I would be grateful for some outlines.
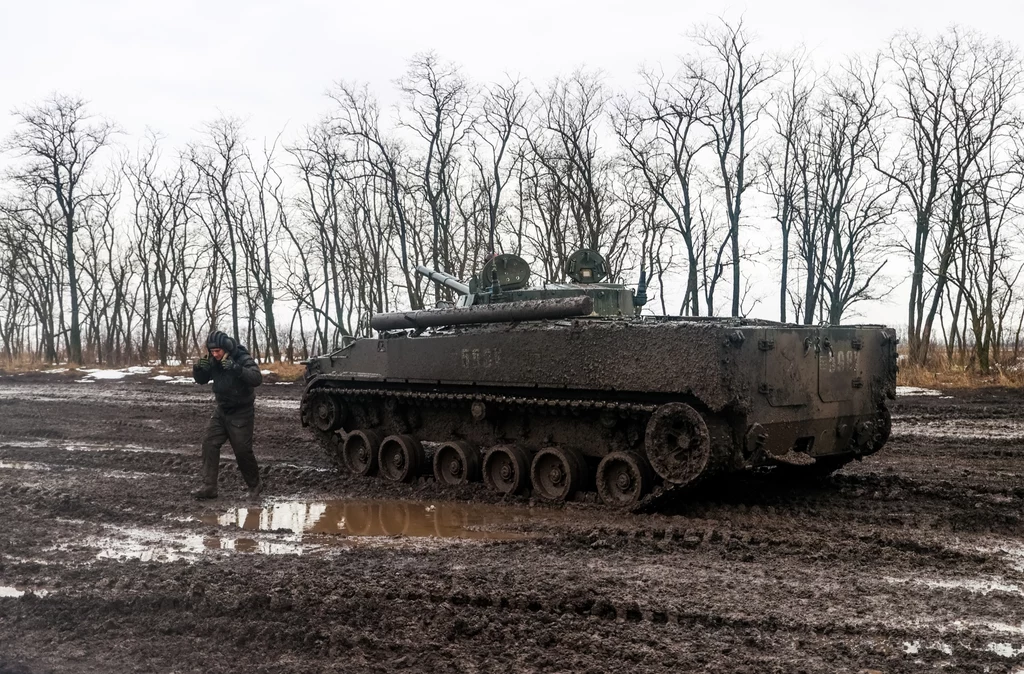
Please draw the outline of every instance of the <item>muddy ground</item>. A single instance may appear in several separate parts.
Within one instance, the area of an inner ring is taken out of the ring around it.
[[[221,498],[208,504],[188,499],[198,471],[198,440],[211,407],[208,388],[152,379],[156,371],[114,380],[79,381],[65,373],[0,376],[0,672],[388,672],[393,671],[710,672],[1024,671],[1024,405],[1019,391],[1002,389],[902,397],[894,404],[894,435],[884,452],[814,484],[796,485],[755,475],[717,486],[658,515],[620,515],[585,502],[544,509],[522,499],[499,505],[483,488],[444,492],[431,483],[398,486],[336,477],[297,421],[298,385],[267,385],[260,390],[256,450],[269,478],[265,511],[248,510],[234,465],[222,471]],[[487,504],[479,509],[463,505],[471,497]]]

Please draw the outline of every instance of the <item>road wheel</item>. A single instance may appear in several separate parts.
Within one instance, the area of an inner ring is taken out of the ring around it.
[[[375,475],[377,468],[377,455],[381,442],[381,436],[377,432],[369,430],[357,430],[348,434],[344,442],[343,448],[344,460],[350,471],[355,474],[365,476]]]
[[[529,472],[529,462],[524,451],[518,447],[511,445],[500,445],[490,449],[484,457],[483,466],[483,477],[485,482],[489,487],[502,494],[516,494],[522,491],[527,484]]]
[[[604,457],[597,468],[596,482],[598,494],[604,504],[617,508],[630,508],[636,505],[651,489],[653,477],[649,462],[643,457],[633,452],[612,452]]]
[[[434,475],[439,484],[455,486],[477,481],[480,476],[480,463],[479,454],[475,448],[463,441],[451,441],[440,446],[434,455],[433,462]]]
[[[585,481],[585,463],[581,455],[575,450],[557,447],[541,449],[534,457],[530,472],[534,495],[544,500],[556,502],[569,500]]]
[[[380,474],[387,479],[397,482],[410,482],[417,476],[424,461],[424,452],[421,443],[413,437],[408,435],[392,435],[384,439],[380,446],[378,457],[378,462]]]
[[[706,424],[700,413],[686,403],[669,403],[657,408],[646,426],[645,446],[648,459],[652,467],[665,481],[678,485],[682,485],[695,481],[707,467],[711,454],[711,438]]]

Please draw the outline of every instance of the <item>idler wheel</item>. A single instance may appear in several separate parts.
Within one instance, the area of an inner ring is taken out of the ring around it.
[[[575,450],[558,447],[548,447],[540,450],[534,457],[530,471],[532,487],[535,495],[544,500],[551,501],[564,501],[571,498],[584,482],[585,463],[581,455]]]
[[[345,464],[351,472],[358,475],[367,476],[375,474],[377,467],[377,458],[378,450],[381,444],[381,436],[377,432],[369,430],[357,430],[347,434],[342,449]]]
[[[460,485],[479,480],[480,474],[480,461],[478,452],[468,443],[461,441],[451,441],[440,446],[435,453],[433,459],[433,470],[437,482],[444,485]]]
[[[616,451],[604,456],[597,469],[596,482],[598,494],[604,504],[617,508],[628,508],[636,505],[651,489],[653,476],[649,462],[643,457],[633,452],[620,452]]]
[[[529,462],[524,451],[518,447],[510,445],[502,445],[491,448],[484,457],[483,464],[483,477],[486,484],[491,488],[503,494],[516,494],[523,490],[527,483],[529,471]]]
[[[384,439],[380,446],[378,457],[378,462],[380,474],[387,479],[397,482],[410,482],[419,474],[420,468],[424,461],[424,452],[421,443],[410,435],[392,435]]]
[[[309,423],[319,430],[326,432],[337,430],[342,426],[344,419],[344,410],[338,398],[326,392],[322,392],[314,395],[311,400],[308,410],[308,417]]]
[[[678,485],[690,483],[700,476],[707,466],[711,455],[711,440],[707,426],[702,416],[692,407],[684,403],[668,403],[658,408],[651,417],[646,428],[645,445],[647,456],[652,467],[665,481]]]

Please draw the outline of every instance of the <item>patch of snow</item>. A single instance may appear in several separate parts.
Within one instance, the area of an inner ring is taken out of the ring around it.
[[[44,370],[41,372],[49,374],[55,374],[67,372],[69,368],[53,368],[55,369]]]
[[[87,373],[86,379],[90,378],[96,380],[119,380],[125,378],[129,373],[123,370],[86,369],[82,371]]]
[[[272,372],[273,371],[264,369],[265,370],[261,370],[261,374],[266,375],[272,374]]]
[[[896,395],[900,397],[909,396],[941,396],[943,392],[936,390],[910,386],[896,386]]]
[[[174,377],[164,374],[160,374],[149,378],[152,380],[159,381],[173,381]]]
[[[170,378],[165,381],[170,384],[179,384],[192,385],[196,384],[194,378],[190,376],[175,376],[177,377]],[[208,384],[212,384],[212,379]]]

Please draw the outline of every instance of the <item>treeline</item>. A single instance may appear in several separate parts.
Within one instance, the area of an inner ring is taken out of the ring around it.
[[[784,321],[839,323],[859,304],[882,298],[909,275],[906,334],[911,362],[925,364],[937,343],[983,372],[1019,356],[1024,306],[1020,290],[1024,164],[1021,94],[1024,63],[1016,46],[958,28],[934,37],[899,33],[884,50],[820,67],[801,49],[784,55],[763,52],[742,23],[719,22],[693,30],[676,68],[643,68],[634,90],[613,91],[599,72],[581,69],[539,86],[513,77],[482,85],[433,53],[415,55],[397,84],[401,105],[384,110],[368,87],[341,81],[330,89],[327,114],[288,136],[254,144],[237,118],[218,118],[186,147],[170,147],[155,134],[132,140],[78,97],[59,95],[15,111],[17,130],[6,140],[0,206],[0,337],[4,359],[112,363],[185,360],[196,353],[210,328],[230,329],[262,360],[290,360],[334,349],[345,335],[368,335],[371,314],[403,307],[421,308],[447,298],[443,291],[410,272],[420,262],[467,278],[492,250],[523,255],[543,280],[564,281],[562,263],[579,246],[601,250],[615,280],[634,284],[642,268],[650,278],[648,311],[687,315],[745,315],[757,306]]]

